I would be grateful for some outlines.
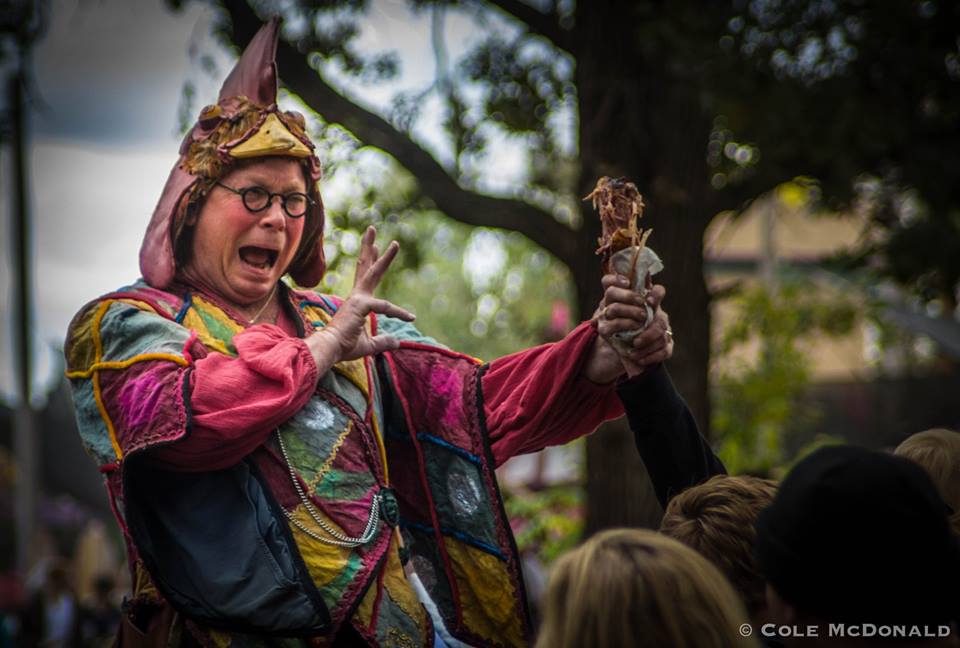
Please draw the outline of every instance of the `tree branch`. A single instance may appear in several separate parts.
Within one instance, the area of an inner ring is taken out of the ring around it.
[[[520,0],[485,0],[486,3],[498,9],[526,25],[529,32],[543,37],[549,40],[557,47],[569,51],[569,38],[568,33],[560,27],[556,14],[550,14],[544,13]]]
[[[392,156],[416,178],[424,194],[434,202],[438,209],[453,219],[469,225],[500,228],[521,233],[554,255],[565,264],[571,265],[576,252],[575,232],[553,218],[551,214],[520,200],[500,198],[469,191],[461,187],[429,153],[381,117],[362,108],[337,92],[307,62],[305,55],[281,39],[277,51],[277,65],[286,86],[327,121],[341,124],[367,145],[381,149]],[[223,5],[231,17],[233,25],[232,39],[235,44],[247,44],[261,24],[261,20],[243,0],[224,0]]]

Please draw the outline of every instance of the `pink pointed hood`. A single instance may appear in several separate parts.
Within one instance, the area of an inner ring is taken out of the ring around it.
[[[146,232],[140,250],[140,270],[146,282],[155,288],[166,289],[173,281],[177,271],[174,251],[187,202],[200,201],[213,182],[224,175],[238,159],[276,155],[294,157],[301,160],[310,179],[308,191],[315,204],[308,216],[300,249],[288,269],[288,274],[301,286],[315,286],[324,275],[323,236],[324,216],[318,186],[321,173],[319,161],[314,154],[315,147],[306,134],[304,117],[298,113],[280,111],[276,105],[278,78],[275,59],[280,20],[274,17],[258,31],[223,84],[217,104],[204,107],[197,122],[184,138],[180,148],[180,157],[169,176]]]

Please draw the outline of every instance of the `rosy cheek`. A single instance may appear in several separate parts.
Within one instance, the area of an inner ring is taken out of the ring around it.
[[[299,247],[300,240],[301,240],[304,228],[304,218],[294,219],[288,220],[288,240],[294,248]]]
[[[223,222],[223,229],[225,233],[234,234],[238,233],[245,229],[250,227],[255,224],[255,220],[251,218],[251,214],[242,208],[240,210],[234,209],[226,213]]]

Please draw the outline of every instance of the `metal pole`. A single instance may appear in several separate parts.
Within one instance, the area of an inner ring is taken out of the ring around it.
[[[771,193],[763,198],[761,209],[761,248],[760,275],[765,288],[769,291],[773,291],[777,286],[777,253],[775,236],[776,228],[776,220],[779,210],[779,200],[775,194]]]
[[[15,503],[16,565],[21,574],[26,571],[36,523],[37,475],[37,446],[35,414],[31,404],[31,385],[32,367],[30,243],[26,146],[26,121],[23,109],[24,103],[23,48],[21,52],[21,64],[10,80],[10,104],[13,128],[12,136],[13,150],[13,232],[12,241],[15,276],[13,310],[16,321],[14,341],[20,399],[16,414],[13,447],[17,465]]]

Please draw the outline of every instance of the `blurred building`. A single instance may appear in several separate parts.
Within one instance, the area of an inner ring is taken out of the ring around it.
[[[757,200],[743,215],[720,214],[705,232],[704,245],[708,288],[715,297],[712,306],[712,335],[715,346],[737,315],[736,300],[729,297],[758,286],[774,287],[783,282],[799,280],[827,300],[835,297],[853,301],[861,306],[860,316],[848,334],[835,337],[818,333],[803,340],[812,383],[806,402],[820,412],[819,432],[873,447],[893,446],[910,434],[935,426],[960,428],[960,402],[954,396],[960,392],[960,324],[954,316],[937,316],[911,306],[893,286],[864,286],[852,278],[827,270],[824,263],[837,253],[854,248],[864,234],[865,220],[858,216],[814,215],[795,201],[774,192]],[[717,358],[712,371],[730,368],[735,361],[752,361],[761,350],[755,340],[740,350],[740,358]],[[807,439],[795,439],[789,444],[794,450]],[[881,330],[894,332],[883,340]]]
[[[735,309],[732,300],[721,298],[724,293],[797,278],[807,279],[828,300],[842,278],[826,274],[822,269],[823,262],[834,254],[853,247],[859,241],[864,225],[863,219],[854,217],[816,216],[802,208],[791,208],[772,195],[756,201],[753,207],[741,215],[726,213],[717,215],[704,234],[704,250],[708,289],[713,294],[722,296],[713,300],[711,325],[715,343],[729,325]],[[840,337],[823,336],[808,349],[814,380],[852,380],[864,377],[871,367],[867,346],[869,338],[861,323],[848,335]]]

